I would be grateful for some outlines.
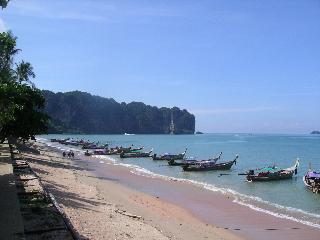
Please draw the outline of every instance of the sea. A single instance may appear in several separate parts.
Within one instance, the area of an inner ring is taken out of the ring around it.
[[[62,150],[68,150],[72,149],[79,154],[83,154],[83,150],[78,147],[67,146],[49,142],[51,138],[63,139],[68,138],[78,140],[83,139],[103,144],[107,143],[111,146],[130,146],[139,147],[143,146],[145,151],[153,150],[153,152],[159,154],[170,153],[174,154],[181,153],[187,148],[187,157],[205,160],[217,155],[222,152],[221,162],[233,160],[238,153],[237,164],[227,171],[189,172],[184,172],[180,166],[169,166],[163,161],[154,161],[150,158],[121,159],[117,156],[94,156],[100,161],[127,167],[136,174],[172,180],[185,181],[210,191],[219,192],[233,196],[236,203],[258,211],[278,217],[288,219],[318,228],[320,228],[320,194],[314,194],[304,186],[302,178],[309,168],[320,171],[320,135],[257,134],[238,133],[240,134],[210,134],[188,135],[82,135],[41,135],[37,137],[38,140],[46,143],[50,146]],[[297,175],[294,175],[293,179],[269,182],[246,182],[245,176],[237,175],[251,169],[256,169],[275,165],[282,169],[294,165],[297,158],[301,159]]]

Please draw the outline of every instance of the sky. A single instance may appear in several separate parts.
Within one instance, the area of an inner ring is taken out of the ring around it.
[[[11,30],[18,38],[18,48],[23,49],[19,57],[32,63],[37,77],[33,80],[38,88],[54,91],[66,91],[79,90],[125,102],[140,101],[149,105],[170,107],[177,106],[194,114],[196,118],[196,130],[207,132],[230,133],[234,132],[265,133],[308,133],[313,130],[320,130],[320,0],[227,0],[164,0],[160,1],[152,0],[109,0],[54,0],[11,0],[7,8],[0,12],[0,31]]]

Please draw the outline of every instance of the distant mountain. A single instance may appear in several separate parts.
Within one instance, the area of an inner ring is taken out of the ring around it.
[[[146,105],[140,102],[120,103],[111,98],[106,98],[95,96],[85,92],[76,91],[63,93],[56,93],[46,90],[42,90],[46,100],[46,106],[45,110],[51,118],[51,123],[49,129],[49,133],[77,133],[100,134],[121,134],[125,133],[146,134],[166,134],[170,132],[171,112],[173,117],[175,130],[174,134],[193,134],[195,130],[195,117],[186,110],[181,110],[176,107],[170,109],[165,107],[159,108],[152,106]]]
[[[320,134],[320,131],[312,131],[311,134]]]

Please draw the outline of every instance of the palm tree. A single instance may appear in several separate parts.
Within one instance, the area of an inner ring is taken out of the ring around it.
[[[30,83],[33,87],[35,85],[30,81],[29,77],[35,78],[35,73],[33,72],[33,68],[31,64],[28,62],[26,62],[22,61],[21,63],[17,64],[16,63],[16,68],[15,72],[16,78],[19,83],[26,82]]]
[[[10,69],[13,63],[14,57],[14,56],[21,50],[16,48],[16,40],[17,38],[10,32],[12,31],[10,31],[6,32],[0,33],[0,70],[1,74],[2,72],[7,70]]]

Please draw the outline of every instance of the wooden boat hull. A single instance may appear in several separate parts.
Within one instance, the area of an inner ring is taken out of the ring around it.
[[[155,154],[152,156],[153,160],[167,161],[178,160],[183,160],[185,157],[187,150],[187,148],[183,153],[177,154],[168,154],[157,156],[157,154]]]
[[[259,182],[266,181],[272,181],[281,180],[292,179],[293,175],[296,174],[297,174],[297,170],[299,165],[299,159],[297,159],[295,164],[292,166],[288,168],[277,171],[274,171],[275,167],[271,168],[271,170],[264,168],[263,167],[264,171],[262,171],[260,170],[259,174],[254,174],[254,170],[250,170],[248,173],[247,178],[246,176],[247,181],[252,182],[261,181]]]
[[[183,168],[184,171],[205,171],[222,170],[230,170],[232,166],[236,161],[234,160],[232,161],[231,161],[223,163],[213,164],[212,166],[206,167],[201,167],[201,165],[199,166],[196,164],[191,164],[193,165],[188,164],[184,165]]]
[[[176,155],[172,157],[160,156],[158,157],[156,154],[152,156],[153,161],[154,160],[163,161],[178,160],[182,160],[184,157],[184,155],[180,154],[182,155]]]
[[[292,179],[294,171],[289,173],[283,174],[275,174],[273,173],[266,176],[248,175],[247,176],[247,181],[251,182],[254,181],[270,181],[281,180]]]
[[[82,146],[82,149],[91,149],[89,150],[96,149],[101,149],[104,147],[98,146]]]
[[[120,154],[120,158],[145,158],[150,157],[150,154],[148,153],[132,154],[122,154],[124,153]]]
[[[171,166],[183,166],[187,164],[181,162],[177,162],[173,161],[175,162],[168,162],[168,165]]]
[[[176,160],[169,160],[168,163],[169,166],[179,166],[190,165],[194,165],[191,163],[186,163],[185,161],[179,162],[174,161]]]

